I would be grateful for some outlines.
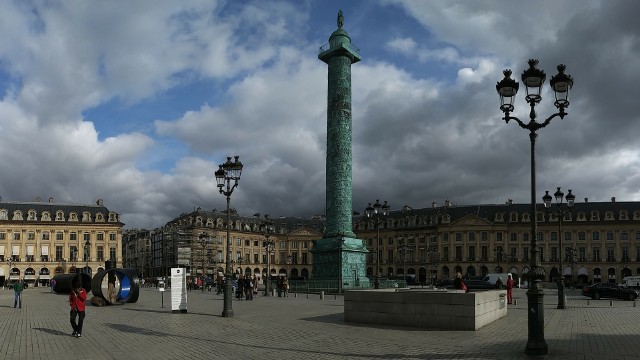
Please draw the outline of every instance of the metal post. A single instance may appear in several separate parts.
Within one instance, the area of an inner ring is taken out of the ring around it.
[[[232,243],[230,235],[230,180],[227,180],[226,183],[227,190],[226,197],[226,204],[227,240],[227,252],[226,271],[224,293],[224,306],[222,314],[223,317],[233,317],[234,313],[232,307],[232,288],[233,286],[232,281],[231,258],[231,249]]]
[[[377,229],[376,245],[375,250],[376,248],[376,267],[375,271],[374,288],[379,290],[380,286],[380,282],[379,265],[380,265],[379,260],[379,245],[380,239],[379,224],[379,219],[378,221],[379,216],[380,215],[376,214],[376,231]]]
[[[562,241],[562,224],[564,213],[561,208],[558,213],[560,214],[559,221],[559,269],[560,273],[558,279],[558,302],[557,309],[565,309],[566,307],[564,293],[564,279],[562,259],[562,248],[563,250]]]

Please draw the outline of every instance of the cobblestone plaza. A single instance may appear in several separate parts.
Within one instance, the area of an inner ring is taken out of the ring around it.
[[[510,307],[507,316],[476,331],[440,331],[411,328],[392,328],[343,322],[343,297],[328,294],[322,301],[317,294],[291,294],[287,298],[257,296],[253,301],[234,301],[235,318],[220,317],[223,306],[222,296],[211,292],[188,292],[188,314],[171,314],[170,293],[165,292],[163,308],[161,294],[155,289],[142,289],[138,303],[104,307],[88,305],[82,338],[72,338],[67,295],[51,294],[47,288],[27,288],[23,294],[23,309],[13,309],[13,290],[0,290],[0,359],[324,359],[525,359],[524,350],[527,339],[526,292],[517,288],[514,295],[519,304]],[[640,328],[640,306],[635,308],[633,302],[603,300],[591,302],[580,296],[577,290],[569,290],[568,310],[555,310],[557,299],[555,291],[546,289],[545,304],[545,336],[550,350],[545,359],[635,359],[640,353],[640,342],[636,341]]]

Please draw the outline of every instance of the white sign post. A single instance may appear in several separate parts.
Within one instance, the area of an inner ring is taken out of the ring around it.
[[[172,313],[187,313],[187,302],[186,279],[186,268],[171,268],[171,301]]]

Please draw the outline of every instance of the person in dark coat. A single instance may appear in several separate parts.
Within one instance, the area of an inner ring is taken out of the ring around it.
[[[465,292],[469,292],[468,291],[467,287],[462,278],[462,276],[460,272],[456,272],[456,277],[454,281],[454,285],[455,289],[462,290],[464,290]]]

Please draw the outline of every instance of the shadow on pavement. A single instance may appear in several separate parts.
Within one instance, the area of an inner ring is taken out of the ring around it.
[[[62,335],[69,336],[70,334],[57,330],[50,329],[46,328],[33,328],[31,329],[36,330],[48,333],[54,335]]]

